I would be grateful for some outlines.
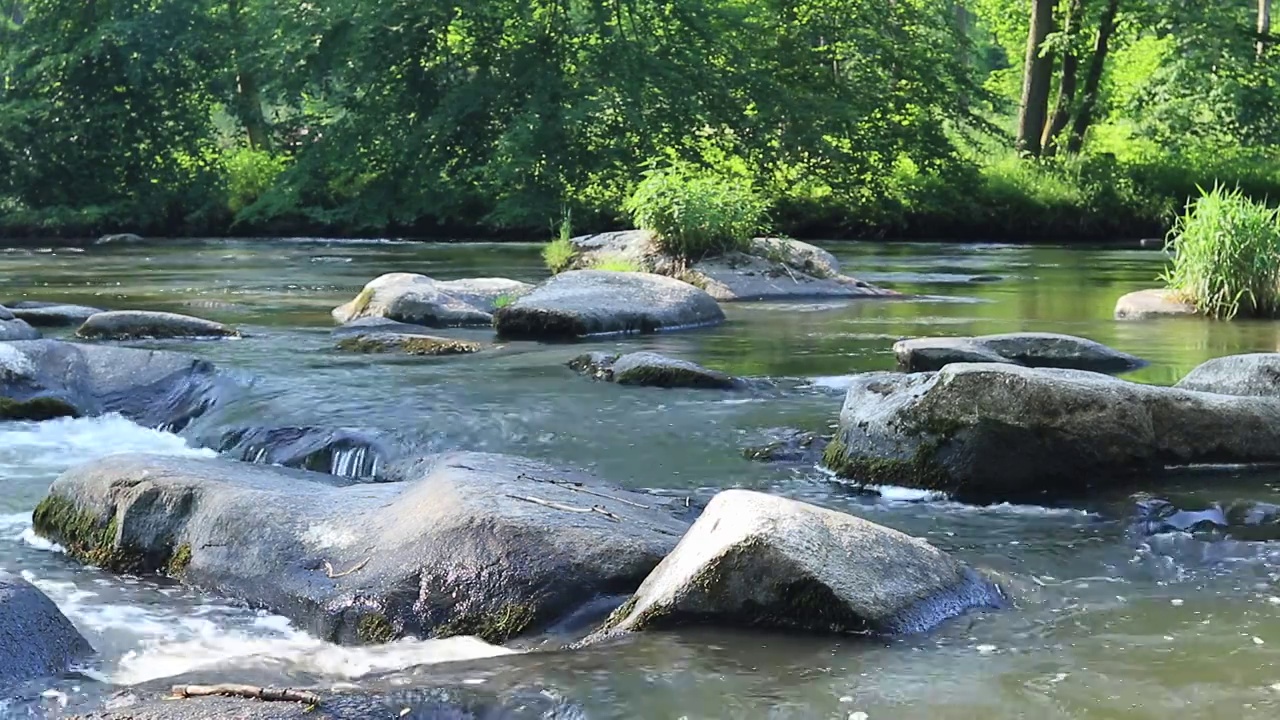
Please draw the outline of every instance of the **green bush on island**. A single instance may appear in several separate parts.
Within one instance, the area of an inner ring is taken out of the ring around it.
[[[763,229],[767,206],[748,179],[722,176],[710,172],[681,165],[648,171],[623,207],[640,229],[653,233],[658,247],[664,252],[675,257],[692,260],[748,248],[753,238]]]
[[[572,232],[571,217],[566,214],[559,223],[557,236],[543,248],[542,255],[545,265],[552,274],[558,274],[570,269],[577,254],[576,250],[571,240]]]
[[[1166,245],[1172,253],[1172,263],[1161,277],[1169,289],[1193,304],[1200,313],[1212,318],[1231,319],[1239,314],[1255,317],[1274,317],[1280,314],[1280,210],[1249,198],[1239,189],[1228,190],[1217,184],[1212,190],[1201,194],[1178,219]]]

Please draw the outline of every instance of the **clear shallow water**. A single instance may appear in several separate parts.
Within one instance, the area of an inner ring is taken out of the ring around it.
[[[905,301],[727,305],[728,324],[702,331],[566,347],[516,343],[477,357],[437,359],[344,356],[331,349],[329,311],[383,271],[415,271],[442,278],[493,275],[536,281],[543,275],[535,246],[465,246],[307,241],[206,241],[64,250],[28,249],[0,252],[0,302],[27,298],[186,312],[236,324],[251,336],[236,342],[164,344],[203,355],[253,382],[253,398],[204,421],[208,431],[240,421],[350,426],[395,433],[428,449],[464,448],[517,453],[584,465],[623,485],[708,495],[729,486],[760,488],[845,510],[929,539],[966,560],[1006,574],[1018,595],[1012,612],[967,617],[925,637],[887,643],[711,631],[649,636],[574,653],[544,652],[438,664],[502,651],[471,641],[405,642],[384,648],[346,649],[325,645],[270,617],[168,583],[112,577],[72,563],[27,532],[30,511],[57,473],[78,462],[125,449],[201,455],[181,438],[139,428],[117,418],[0,425],[0,567],[23,573],[45,588],[101,652],[101,661],[60,689],[74,695],[213,666],[229,679],[379,686],[465,682],[500,691],[520,687],[548,688],[582,703],[594,718],[843,718],[860,711],[872,718],[1048,718],[1274,717],[1280,705],[1280,546],[1169,534],[1147,537],[1133,530],[1127,489],[1078,507],[968,506],[938,500],[866,498],[810,469],[773,468],[745,462],[737,451],[759,429],[777,426],[823,429],[835,420],[848,374],[892,367],[891,342],[904,336],[1046,330],[1084,335],[1151,360],[1133,379],[1167,384],[1210,356],[1278,348],[1280,325],[1273,323],[1113,322],[1110,311],[1119,294],[1151,284],[1163,259],[1153,251],[980,245],[833,245],[853,275],[922,297]],[[778,378],[773,391],[728,394],[624,388],[578,379],[562,363],[578,351],[621,347],[668,352],[738,374]],[[1277,501],[1280,473],[1179,476],[1178,491],[1205,499]]]

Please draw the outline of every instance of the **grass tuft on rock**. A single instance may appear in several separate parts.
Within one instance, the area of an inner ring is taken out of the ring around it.
[[[556,237],[543,248],[542,256],[547,269],[554,275],[571,269],[577,256],[577,251],[571,240],[572,234],[571,218],[567,213],[559,223]]]
[[[635,262],[624,257],[616,256],[607,256],[598,258],[591,263],[589,269],[605,271],[620,272],[645,272],[645,269]]]
[[[1280,315],[1280,210],[1248,198],[1238,189],[1228,191],[1219,184],[1202,194],[1177,221],[1169,237],[1167,248],[1172,254],[1172,261],[1160,279],[1181,298],[1193,304],[1199,313],[1215,319],[1230,319],[1240,315],[1251,317],[1275,317]]]
[[[764,228],[767,205],[748,179],[720,175],[685,165],[675,165],[649,171],[623,207],[638,227],[653,234],[658,246],[664,253],[683,259],[696,260],[729,252],[750,250],[753,238]]]

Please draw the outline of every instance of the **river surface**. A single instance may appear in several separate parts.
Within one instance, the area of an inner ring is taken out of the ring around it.
[[[332,348],[330,311],[379,273],[410,270],[442,278],[500,275],[534,282],[545,276],[534,245],[461,245],[305,240],[208,240],[68,249],[31,247],[0,252],[0,302],[34,298],[114,308],[186,312],[237,325],[250,336],[240,341],[158,344],[206,356],[252,385],[252,397],[200,423],[324,424],[391,432],[433,450],[464,449],[506,452],[578,464],[627,487],[672,490],[707,497],[728,486],[763,489],[861,515],[923,537],[969,562],[1004,573],[1015,591],[1016,609],[961,618],[928,635],[889,642],[705,630],[639,636],[618,644],[575,652],[511,652],[472,640],[404,641],[377,648],[340,648],[318,641],[278,618],[163,581],[115,577],[74,563],[30,532],[30,513],[56,475],[71,465],[122,450],[211,456],[183,438],[108,418],[0,425],[0,568],[22,573],[46,591],[100,651],[100,659],[33,702],[9,706],[10,715],[102,695],[117,687],[189,672],[230,679],[376,687],[462,683],[500,695],[534,688],[580,704],[591,719],[847,718],[1276,718],[1280,702],[1280,545],[1215,535],[1141,532],[1128,489],[1069,507],[969,506],[901,491],[870,498],[831,480],[815,468],[773,467],[742,460],[740,448],[762,429],[781,426],[823,431],[835,421],[849,374],[893,367],[891,344],[902,337],[1040,330],[1084,335],[1152,361],[1131,379],[1167,385],[1208,357],[1280,348],[1280,324],[1259,322],[1215,323],[1193,320],[1117,323],[1110,316],[1117,296],[1152,284],[1164,261],[1162,253],[1139,249],[861,243],[831,244],[850,274],[917,296],[909,300],[725,305],[729,321],[719,328],[574,346],[513,343],[481,356],[429,359],[342,355]],[[778,377],[777,389],[752,394],[624,388],[576,377],[563,363],[581,350],[618,348],[658,350],[740,375]],[[1214,474],[1148,479],[1151,491],[1204,501],[1280,501],[1280,473]],[[457,336],[487,339],[487,332],[464,331]]]

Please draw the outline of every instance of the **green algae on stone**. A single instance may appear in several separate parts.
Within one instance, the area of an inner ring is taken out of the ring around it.
[[[435,637],[474,636],[493,644],[500,644],[525,632],[533,623],[536,618],[536,611],[533,607],[517,603],[507,603],[494,612],[478,615],[464,615],[438,625],[434,633]]]
[[[441,356],[459,354],[468,354],[478,352],[483,348],[479,344],[467,341],[427,336],[413,336],[401,334],[384,333],[357,336],[338,340],[337,347],[342,350],[363,353],[385,353],[397,351],[416,356]]]
[[[57,495],[49,495],[38,504],[33,514],[33,527],[37,534],[51,539],[61,544],[72,557],[85,563],[118,573],[137,572],[147,567],[143,553],[128,550],[117,545],[118,523],[114,516],[106,520],[78,508],[70,501]]]
[[[176,579],[181,578],[192,559],[192,550],[190,544],[183,542],[174,552],[167,565],[166,572],[169,576]]]
[[[42,421],[64,417],[79,417],[80,413],[74,406],[60,399],[48,397],[38,397],[23,401],[5,397],[0,397],[0,420],[29,421]]]
[[[392,624],[384,614],[375,612],[364,615],[358,622],[356,630],[358,639],[367,644],[384,644],[396,639],[396,632]]]

